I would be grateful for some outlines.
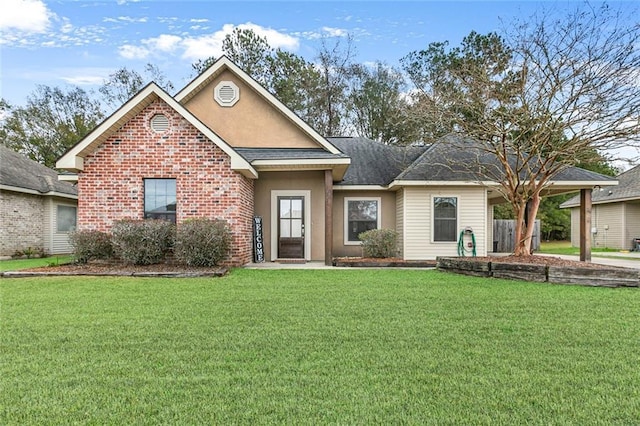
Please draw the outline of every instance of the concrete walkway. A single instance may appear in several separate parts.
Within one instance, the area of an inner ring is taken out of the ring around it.
[[[274,262],[252,263],[248,264],[243,267],[246,269],[308,269],[349,269],[347,268],[337,268],[332,266],[328,266],[323,263],[325,262],[318,262],[310,261],[312,262],[300,263],[284,263]]]

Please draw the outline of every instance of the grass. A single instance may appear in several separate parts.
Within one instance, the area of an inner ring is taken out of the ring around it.
[[[0,424],[276,424],[635,424],[640,416],[640,329],[637,325],[640,297],[638,290],[547,285],[450,275],[436,271],[360,270],[236,270],[222,279],[69,278],[0,279]]]
[[[43,258],[19,259],[6,260],[0,261],[0,272],[34,268],[38,267],[54,265],[59,265],[71,262],[73,257],[70,255],[66,255],[62,256],[54,256]]]
[[[572,247],[570,241],[550,241],[548,242],[541,242],[539,253],[565,255],[579,255],[580,251],[579,247]],[[592,254],[597,256],[598,253],[618,253],[622,250],[609,248],[592,248]],[[636,260],[627,256],[623,256],[607,255],[608,258],[618,258],[632,260]]]

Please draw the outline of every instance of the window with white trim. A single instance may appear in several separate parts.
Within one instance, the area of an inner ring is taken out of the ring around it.
[[[344,243],[347,245],[353,245],[360,244],[359,234],[374,229],[380,229],[381,225],[381,213],[380,215],[381,202],[381,198],[364,198],[346,197],[344,207],[344,222],[345,226],[344,235]]]
[[[176,224],[176,179],[144,179],[144,219],[157,219],[166,220]]]
[[[433,197],[433,238],[434,242],[457,242],[457,211],[458,201],[457,197]]]
[[[58,233],[65,233],[74,231],[76,227],[77,208],[74,206],[61,205],[57,205],[56,218],[56,229]]]

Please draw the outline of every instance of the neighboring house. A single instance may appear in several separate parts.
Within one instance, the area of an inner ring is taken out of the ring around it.
[[[234,238],[229,264],[240,265],[251,262],[253,251],[253,218],[259,215],[263,220],[265,260],[331,261],[333,256],[358,256],[362,254],[358,234],[372,228],[390,228],[399,232],[401,256],[406,259],[433,259],[437,256],[457,254],[458,240],[464,228],[473,229],[477,255],[482,256],[492,249],[492,205],[503,200],[490,182],[479,182],[463,170],[453,170],[442,165],[448,149],[442,144],[425,147],[399,148],[360,138],[326,138],[318,133],[224,56],[172,97],[152,82],[59,159],[57,167],[78,173],[79,199],[78,228],[108,231],[116,219],[158,217],[178,222],[195,217],[223,218],[229,223]],[[609,182],[602,175],[571,168],[553,183],[551,192],[567,192]]]
[[[640,238],[640,165],[620,174],[617,178],[619,184],[615,186],[601,186],[593,191],[592,198],[591,227],[592,245],[595,247],[619,249],[636,249],[634,239]],[[577,196],[563,203],[560,208],[571,208],[571,241],[573,246],[579,246],[579,197]]]
[[[77,191],[75,186],[67,182],[60,181],[57,172],[27,158],[0,144],[0,256],[10,256],[29,248],[51,254],[68,253],[72,251],[68,238],[69,232],[75,230],[77,205]]]

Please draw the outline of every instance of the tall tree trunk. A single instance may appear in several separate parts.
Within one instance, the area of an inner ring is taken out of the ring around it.
[[[515,232],[515,240],[516,244],[514,252],[514,256],[526,256],[532,254],[532,245],[533,235],[535,228],[535,221],[541,200],[539,193],[537,191],[524,206],[520,205],[518,210],[516,227]]]
[[[523,243],[523,236],[525,229],[525,223],[526,203],[517,203],[517,209],[515,212],[516,219],[515,219],[514,242],[515,240],[514,249],[514,256],[521,256],[526,255],[523,250],[524,250]]]

